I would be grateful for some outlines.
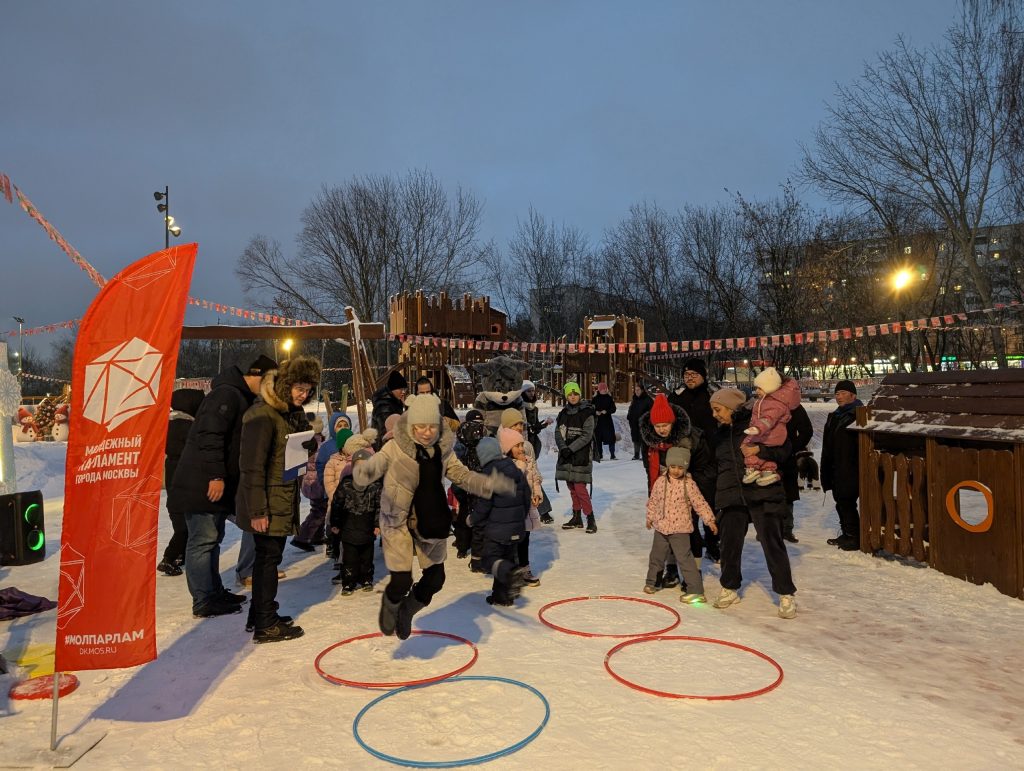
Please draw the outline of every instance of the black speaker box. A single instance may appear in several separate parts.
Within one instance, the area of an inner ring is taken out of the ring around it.
[[[5,566],[25,565],[42,561],[45,556],[45,544],[43,498],[41,491],[29,491],[0,496],[0,565]]]

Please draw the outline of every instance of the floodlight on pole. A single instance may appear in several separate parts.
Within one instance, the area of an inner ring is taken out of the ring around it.
[[[165,249],[169,248],[169,239],[171,235],[179,237],[181,233],[181,227],[175,224],[174,218],[170,215],[169,196],[169,186],[165,186],[164,192],[156,191],[153,194],[155,200],[159,202],[156,207],[159,213],[164,214],[165,232]]]

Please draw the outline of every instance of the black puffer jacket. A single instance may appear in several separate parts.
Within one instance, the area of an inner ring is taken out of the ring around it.
[[[171,407],[165,451],[165,473],[164,478],[165,488],[169,489],[182,453],[184,450],[188,435],[205,394],[201,389],[178,389],[173,392],[171,398]]]
[[[716,433],[718,425],[714,419],[710,404],[711,391],[707,383],[703,382],[699,387],[691,389],[685,387],[681,393],[671,392],[668,396],[669,403],[676,405],[685,410],[692,423],[709,437]]]
[[[525,477],[510,457],[503,456],[484,464],[483,473],[490,474],[495,470],[514,481],[516,491],[510,495],[496,494],[490,498],[475,498],[470,519],[472,526],[483,525],[485,538],[499,543],[506,544],[520,541],[526,532],[525,521],[531,502],[531,492]]]
[[[357,545],[364,545],[374,541],[374,529],[379,527],[380,498],[383,485],[382,480],[377,480],[360,491],[355,488],[351,473],[347,473],[343,478],[332,499],[330,513],[330,525],[339,530],[339,537],[342,542]]]
[[[745,472],[744,457],[739,446],[745,437],[743,431],[750,425],[751,413],[749,409],[742,407],[732,415],[732,424],[719,426],[713,441],[718,473],[716,489],[715,505],[717,509],[764,504],[767,510],[780,516],[785,510],[785,492],[781,482],[763,487],[754,484],[744,485],[741,480]],[[782,465],[791,452],[788,440],[782,447],[760,446],[759,456]]]
[[[858,434],[848,429],[856,420],[856,407],[862,405],[859,399],[852,403],[837,409],[828,416],[823,433],[820,472],[822,486],[825,491],[831,490],[835,500],[855,500],[859,495],[859,467]]]
[[[657,435],[651,422],[649,411],[642,416],[639,424],[641,441],[643,445],[642,460],[647,471],[649,492],[665,464],[665,456],[669,448],[678,447],[689,449],[691,453],[689,472],[693,477],[705,499],[711,507],[715,508],[716,479],[718,473],[713,452],[708,437],[699,429],[692,425],[686,412],[677,405],[670,403],[676,418],[668,437],[663,438]]]
[[[242,417],[257,397],[247,384],[240,369],[235,365],[214,377],[211,390],[203,400],[198,410],[168,492],[167,506],[169,511],[233,514],[239,481],[239,459]],[[216,502],[210,502],[207,496],[209,481],[222,478],[225,484],[224,495]]]

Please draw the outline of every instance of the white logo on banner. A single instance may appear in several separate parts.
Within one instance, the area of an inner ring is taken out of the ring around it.
[[[156,403],[163,355],[145,341],[138,338],[133,338],[98,357],[85,367],[85,391],[83,417],[104,426],[109,431]]]

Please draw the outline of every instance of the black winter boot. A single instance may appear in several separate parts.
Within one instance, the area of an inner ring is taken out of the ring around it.
[[[591,513],[585,516],[587,520],[586,531],[588,533],[597,533],[597,528],[594,514]]]
[[[410,591],[398,608],[395,632],[400,640],[406,640],[411,634],[412,619],[416,613],[423,609],[426,605],[418,600],[415,595],[414,591]]]
[[[392,636],[395,634],[398,615],[401,604],[390,601],[385,590],[382,596],[382,601],[378,619],[380,631],[386,636]]]
[[[304,630],[299,626],[292,624],[287,624],[279,621],[272,626],[266,629],[260,630],[255,630],[253,637],[253,641],[258,644],[290,640],[303,636]]]
[[[573,510],[571,519],[561,525],[563,530],[569,530],[584,527],[582,520],[582,512],[579,510]]]

